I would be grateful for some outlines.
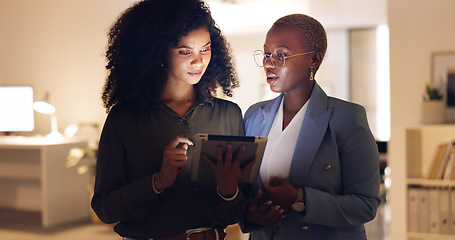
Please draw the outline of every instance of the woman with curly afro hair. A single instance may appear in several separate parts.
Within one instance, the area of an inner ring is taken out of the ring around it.
[[[220,88],[225,95],[232,96],[232,89],[238,85],[228,44],[213,20],[208,6],[201,0],[144,0],[136,3],[122,13],[109,32],[109,41],[106,55],[108,75],[102,96],[103,103],[108,113],[100,139],[96,173],[95,188],[92,204],[93,210],[104,223],[117,223],[114,230],[125,239],[201,239],[224,239],[224,229],[229,225],[238,222],[242,217],[245,207],[244,185],[239,183],[252,167],[252,163],[241,169],[239,162],[245,149],[240,150],[237,156],[233,157],[232,148],[227,147],[225,157],[219,154],[216,163],[210,163],[215,179],[211,182],[190,181],[189,168],[192,152],[192,137],[198,133],[225,135],[245,135],[241,110],[236,104],[215,97],[216,89]]]

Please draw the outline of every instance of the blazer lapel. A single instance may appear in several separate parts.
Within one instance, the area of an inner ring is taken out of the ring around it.
[[[280,105],[281,101],[283,97],[283,94],[280,94],[278,97],[268,103],[262,108],[258,114],[263,116],[263,118],[258,121],[256,126],[249,128],[252,130],[251,134],[247,134],[249,135],[260,136],[268,136],[270,129],[275,117],[277,111]]]
[[[317,83],[315,83],[306,114],[301,127],[294,152],[290,171],[289,180],[295,187],[303,186],[315,156],[326,132],[328,128],[331,112],[328,108],[328,97],[319,86]]]

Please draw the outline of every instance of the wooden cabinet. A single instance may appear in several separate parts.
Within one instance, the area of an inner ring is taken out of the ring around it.
[[[80,221],[86,219],[90,219],[90,195],[87,188],[90,178],[86,175],[79,175],[74,168],[69,168],[65,167],[66,158],[69,150],[74,147],[86,147],[86,141],[74,139],[56,139],[29,137],[0,137],[0,207],[21,210],[42,212],[42,226],[48,227],[74,221]]]
[[[406,181],[406,190],[408,191],[406,204],[407,222],[407,240],[422,240],[433,239],[444,240],[455,239],[455,214],[452,213],[455,209],[455,203],[450,198],[455,201],[455,181],[451,180],[440,180],[428,179],[428,175],[433,163],[435,154],[439,145],[445,142],[451,142],[455,140],[455,125],[421,125],[423,126],[409,127],[406,130]],[[436,226],[431,222],[436,218],[442,218],[444,215],[448,215],[448,227],[453,228],[447,232],[446,229],[442,229],[442,224]]]

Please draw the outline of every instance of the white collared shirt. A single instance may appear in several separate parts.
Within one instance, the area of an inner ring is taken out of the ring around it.
[[[306,102],[293,118],[286,128],[283,131],[283,106],[284,98],[283,98],[268,135],[268,141],[265,150],[260,172],[260,176],[263,183],[264,183],[272,176],[276,176],[281,178],[288,179],[290,167],[296,143],[309,101]]]

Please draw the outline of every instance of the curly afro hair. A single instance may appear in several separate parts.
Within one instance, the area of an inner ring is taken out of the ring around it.
[[[178,44],[181,38],[193,30],[204,28],[210,33],[211,41],[211,60],[204,75],[195,87],[200,98],[213,98],[219,86],[225,95],[231,97],[233,88],[238,87],[237,75],[234,69],[233,59],[227,42],[212,17],[208,6],[201,0],[144,0],[136,3],[122,13],[110,30],[108,36],[109,40],[106,53],[108,74],[102,95],[103,104],[107,112],[115,105],[119,103],[126,103],[137,110],[147,109],[158,101],[168,77],[168,50]]]

